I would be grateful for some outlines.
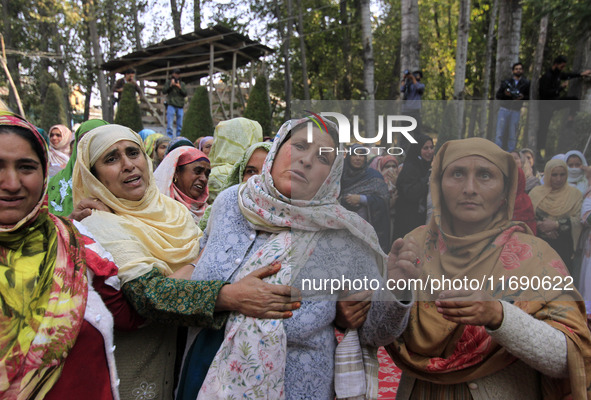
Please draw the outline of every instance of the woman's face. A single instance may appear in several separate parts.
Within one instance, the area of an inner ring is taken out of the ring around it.
[[[421,158],[429,162],[433,161],[434,154],[434,150],[433,141],[431,140],[427,140],[421,149]]]
[[[397,171],[397,166],[395,162],[393,161],[389,161],[383,166],[383,170],[391,169],[395,171]]]
[[[521,160],[519,153],[516,152],[512,152],[510,153],[515,161],[516,164],[518,168],[523,168]]]
[[[39,201],[43,192],[44,175],[41,161],[29,142],[20,136],[12,133],[2,133],[0,137],[1,142],[0,151],[0,225],[14,225],[30,213]]]
[[[360,155],[352,153],[349,157],[350,159],[350,165],[355,169],[361,169],[365,164],[366,160],[366,156],[364,155]]]
[[[320,147],[329,147],[333,148],[335,144],[329,134],[313,127],[313,143],[307,143],[307,129],[299,129],[291,134],[291,138],[281,146],[271,169],[271,174],[276,188],[280,193],[289,198],[301,200],[308,200],[312,199],[324,182],[330,171],[335,158],[334,152],[320,154]]]
[[[523,152],[523,153],[525,156],[530,165],[533,167],[534,163],[534,159],[532,154],[530,152],[526,151],[527,152]]]
[[[201,150],[202,152],[209,156],[213,143],[213,139],[210,139],[206,141],[201,145]]]
[[[149,170],[147,160],[139,145],[131,141],[123,140],[114,144],[105,151],[99,158],[94,165],[94,169],[97,179],[117,198],[135,201],[141,200],[149,184]]]
[[[50,133],[49,136],[50,142],[53,147],[57,147],[62,139],[62,135],[58,128],[54,128]]]
[[[491,162],[480,156],[468,156],[459,159],[450,164],[444,171],[441,184],[444,202],[451,215],[455,235],[462,236],[479,232],[485,229],[505,201],[504,179],[501,170]]]
[[[180,191],[192,199],[197,200],[203,193],[207,187],[208,179],[211,171],[209,162],[204,160],[198,160],[177,168],[174,178],[175,180],[175,184]]]
[[[169,144],[169,142],[165,142],[160,144],[159,145],[156,149],[156,153],[157,159],[161,161],[165,156],[165,154]]]
[[[268,153],[265,149],[261,148],[257,148],[253,153],[247,163],[244,172],[242,182],[246,182],[250,177],[254,175],[258,175],[261,173],[264,161]]]
[[[578,169],[582,168],[583,164],[580,158],[576,155],[571,155],[567,160],[567,166],[570,168],[578,168]]]
[[[568,175],[567,171],[564,167],[560,166],[559,167],[553,168],[551,172],[550,179],[550,185],[552,190],[557,190],[561,188],[566,184]]]

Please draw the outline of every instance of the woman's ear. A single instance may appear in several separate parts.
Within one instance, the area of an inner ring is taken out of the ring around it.
[[[176,171],[175,174],[173,176],[173,183],[177,183],[178,179]]]

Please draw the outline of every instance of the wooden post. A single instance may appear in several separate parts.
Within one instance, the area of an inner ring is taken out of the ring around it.
[[[213,43],[210,43],[210,55],[209,76],[210,80],[209,85],[209,90],[210,112],[211,112],[213,116],[213,98],[212,96],[214,88],[213,85],[214,62],[214,47]]]
[[[13,80],[7,65],[5,47],[4,39],[2,34],[0,34],[1,45],[2,49],[2,57],[0,57],[0,60],[7,76],[10,84],[14,92],[18,107],[19,107],[19,112],[22,117],[25,118],[25,115],[19,94]]]
[[[230,118],[234,118],[234,110],[235,88],[236,67],[237,61],[237,54],[235,51],[233,54],[232,70],[231,89],[230,110]]]

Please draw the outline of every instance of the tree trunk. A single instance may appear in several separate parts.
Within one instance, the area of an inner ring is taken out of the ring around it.
[[[464,95],[468,44],[470,24],[470,11],[471,7],[470,0],[461,0],[460,5],[460,12],[459,16],[457,37],[456,58],[455,69],[454,92],[454,98],[460,100],[464,100]]]
[[[101,49],[100,46],[96,20],[96,11],[92,0],[84,0],[87,7],[87,19],[90,35],[92,46],[99,89],[101,96],[101,103],[103,118],[111,122],[109,110],[110,108],[109,94],[107,88],[106,80],[103,72],[100,68],[103,62]]]
[[[12,4],[13,0],[2,0],[3,35],[5,47],[9,48],[13,48],[11,24],[11,20],[17,17],[12,15],[13,13]],[[21,91],[19,68],[19,60],[18,55],[6,55],[6,61],[8,69],[12,76],[14,83],[17,92]],[[18,94],[19,93],[15,93],[11,85],[9,85],[9,99],[8,106],[13,110],[19,110],[19,103],[17,99]]]
[[[519,60],[519,47],[521,34],[522,12],[522,5],[521,0],[500,0],[499,12],[498,31],[495,77],[495,90],[500,87],[502,80],[511,75],[511,66]]]
[[[366,99],[370,101],[365,101],[366,127],[365,131],[372,137],[377,135],[375,120],[375,89],[374,84],[375,76],[372,37],[372,31],[370,13],[370,0],[361,0],[359,4],[360,9],[362,38],[363,53],[364,71],[364,90],[366,93]]]
[[[441,100],[447,100],[446,90],[446,86],[445,82],[446,80],[444,67],[442,63],[441,58],[438,58],[438,69],[440,78],[438,82],[440,83],[441,96]],[[434,25],[436,34],[437,42],[440,43],[441,41],[441,34],[439,24],[438,12],[436,8],[434,11]]]
[[[528,129],[528,147],[535,152],[537,149],[537,134],[539,122],[538,118],[539,114],[538,100],[539,98],[539,78],[541,74],[545,47],[548,29],[549,15],[545,14],[540,21],[538,40],[534,53],[534,56],[530,88],[530,100],[535,100],[529,102],[528,115],[528,121],[527,125]]]
[[[171,14],[175,36],[179,36],[182,34],[181,23],[181,16],[182,10],[179,10],[177,6],[177,0],[170,0],[171,8]]]
[[[342,93],[341,98],[344,100],[350,100],[352,96],[352,78],[351,73],[352,69],[351,48],[351,29],[348,27],[349,23],[349,18],[347,8],[347,0],[342,0],[340,3],[340,21],[341,25],[347,28],[342,29],[343,40],[342,45],[342,51],[344,63],[344,74],[342,84]]]
[[[300,46],[302,71],[302,75],[304,94],[304,100],[310,100],[310,96],[309,89],[307,68],[306,49],[305,44],[303,24],[302,5],[302,0],[297,0],[298,14],[298,33],[300,42]]]
[[[490,86],[493,48],[495,28],[498,10],[498,6],[499,0],[494,0],[490,12],[485,55],[485,62],[482,91],[483,95],[483,99],[481,111],[479,128],[481,137],[491,137],[486,134],[487,121]]]
[[[462,140],[464,129],[464,120],[465,108],[464,99],[466,67],[467,57],[470,22],[470,15],[471,5],[470,0],[461,0],[460,5],[460,13],[458,23],[455,72],[454,89],[454,99],[460,100],[457,110],[458,110],[458,138]]]
[[[284,78],[285,98],[284,98],[286,106],[284,119],[287,120],[291,119],[291,93],[292,89],[291,82],[291,73],[289,52],[290,48],[290,41],[292,33],[293,16],[292,13],[292,0],[287,0],[287,32],[284,37],[283,31],[282,16],[280,12],[279,2],[276,0],[275,5],[275,9],[276,17],[278,21],[279,35],[282,42],[282,51],[284,59]]]
[[[418,70],[419,68],[419,15],[418,0],[401,0],[401,66],[400,77],[402,78],[403,74],[403,70],[407,69],[411,71]]]
[[[193,12],[194,16],[194,30],[196,31],[200,29],[201,29],[201,9],[200,5],[201,0],[194,0],[194,8]]]
[[[133,22],[135,46],[135,50],[138,51],[143,49],[141,36],[142,32],[142,27],[139,21],[139,17],[140,9],[138,6],[138,0],[132,0],[131,5],[131,13],[133,18]]]

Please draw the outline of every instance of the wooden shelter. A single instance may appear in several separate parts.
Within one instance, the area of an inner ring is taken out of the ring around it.
[[[234,109],[237,82],[236,69],[247,65],[252,62],[273,52],[271,48],[252,40],[248,37],[221,25],[217,25],[173,38],[109,61],[102,65],[103,70],[109,71],[110,75],[121,73],[130,67],[136,70],[136,79],[156,82],[156,90],[160,93],[156,97],[156,101],[150,101],[144,97],[143,100],[162,125],[165,125],[154,108],[152,103],[163,104],[163,98],[161,90],[166,80],[175,68],[179,68],[181,79],[190,86],[204,77],[209,77],[209,93],[212,115],[216,114],[213,109],[213,95],[217,96],[223,115],[227,116],[222,99],[223,95],[217,92],[212,78],[214,74],[221,72],[231,76],[229,109],[229,118],[234,117]]]

